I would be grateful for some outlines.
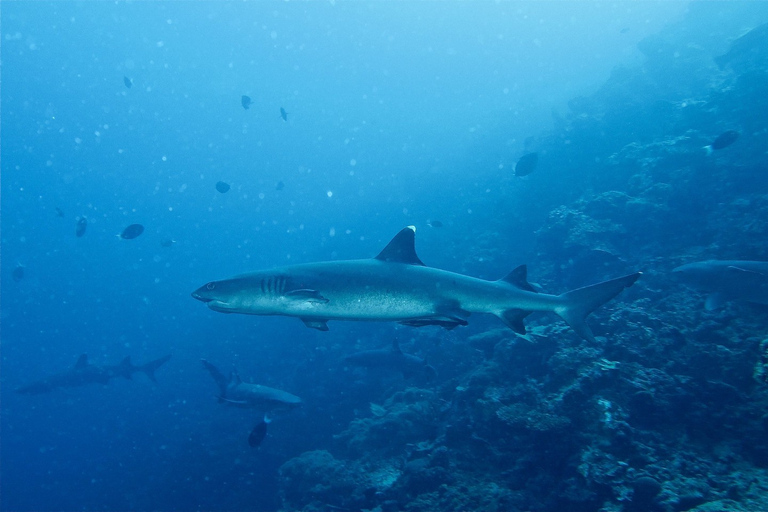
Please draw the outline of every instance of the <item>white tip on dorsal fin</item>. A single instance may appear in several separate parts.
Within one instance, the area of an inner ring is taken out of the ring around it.
[[[425,266],[418,257],[415,250],[415,232],[416,228],[413,226],[408,226],[400,231],[374,259],[387,262],[408,264],[412,265]]]

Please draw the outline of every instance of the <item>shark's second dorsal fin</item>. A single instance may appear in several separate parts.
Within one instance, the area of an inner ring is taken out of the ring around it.
[[[418,257],[415,250],[415,232],[416,228],[413,226],[408,226],[400,231],[375,258],[381,261],[414,265],[425,266],[423,262]]]
[[[78,359],[75,365],[75,368],[82,368],[88,366],[88,358],[87,354],[81,354]]]
[[[527,266],[523,264],[517,267],[500,280],[501,281],[508,283],[520,289],[536,293],[537,291],[527,280]]]

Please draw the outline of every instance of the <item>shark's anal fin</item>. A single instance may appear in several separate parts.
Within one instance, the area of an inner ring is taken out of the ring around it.
[[[302,322],[308,327],[322,331],[329,331],[329,327],[328,327],[326,319],[306,318],[301,318]]]
[[[295,300],[303,302],[318,303],[328,303],[329,299],[325,298],[321,293],[316,290],[310,289],[297,289],[286,293],[286,297],[290,298],[291,300]]]
[[[400,231],[374,259],[386,262],[401,263],[422,266],[426,266],[418,257],[415,250],[415,227],[409,226]]]

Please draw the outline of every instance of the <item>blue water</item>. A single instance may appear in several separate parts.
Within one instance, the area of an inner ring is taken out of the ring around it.
[[[218,314],[191,298],[189,293],[206,282],[257,269],[293,263],[374,256],[404,225],[417,226],[417,253],[427,265],[494,280],[523,262],[535,270],[542,248],[533,237],[553,209],[611,183],[611,176],[591,176],[580,160],[549,168],[545,160],[532,176],[517,179],[512,172],[530,137],[542,148],[549,132],[569,111],[569,99],[595,93],[616,67],[641,65],[640,41],[685,18],[714,56],[727,51],[727,40],[768,19],[765,3],[712,4],[698,26],[686,17],[686,2],[97,2],[3,2],[2,13],[2,238],[0,504],[1,510],[276,510],[282,505],[276,490],[279,466],[304,452],[333,446],[333,438],[374,402],[383,402],[391,388],[355,382],[339,366],[340,357],[357,349],[387,346],[393,336],[414,336],[425,356],[442,350],[425,339],[440,338],[456,341],[501,325],[497,319],[478,317],[464,330],[422,332],[388,324],[332,322],[328,333],[308,329],[296,319]],[[202,357],[255,381],[302,396],[302,409],[276,419],[264,444],[256,451],[246,445],[255,414],[218,405],[215,385],[199,363]],[[69,369],[83,352],[98,365],[116,364],[129,354],[136,364],[172,354],[154,384],[143,376],[32,396],[14,394],[15,387]],[[587,283],[592,276],[570,275],[552,283],[556,291]],[[143,235],[127,241],[117,235],[133,222],[146,226]],[[573,133],[598,154],[610,141]],[[465,371],[446,364],[439,370],[446,380]],[[75,237],[76,220],[84,216],[89,224],[83,237]],[[569,258],[548,246],[548,261]],[[704,132],[718,134],[719,124],[707,119]],[[224,195],[214,188],[219,180],[232,186]],[[255,104],[245,111],[240,96],[249,95]],[[12,279],[18,264],[24,267],[23,279]],[[657,126],[659,121],[651,111],[646,125]]]

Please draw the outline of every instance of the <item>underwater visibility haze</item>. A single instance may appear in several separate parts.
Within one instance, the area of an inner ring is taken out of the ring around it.
[[[0,239],[0,511],[430,510],[654,512],[768,509],[768,3],[741,1],[350,2],[75,2],[3,2],[0,8]]]

